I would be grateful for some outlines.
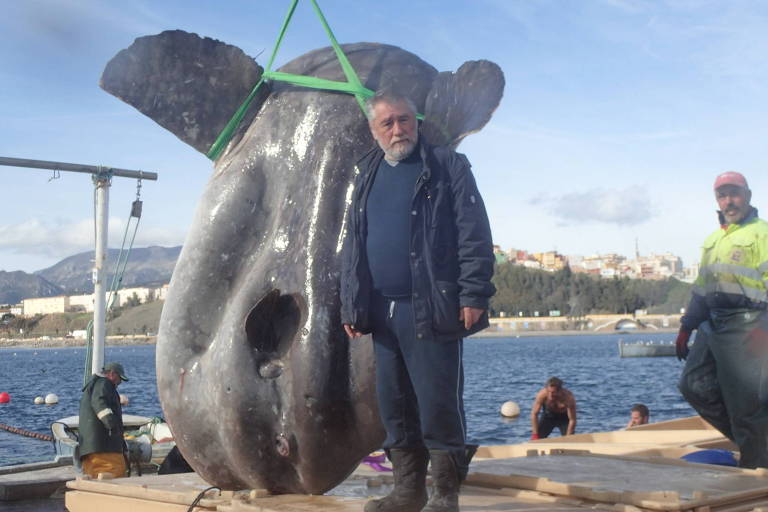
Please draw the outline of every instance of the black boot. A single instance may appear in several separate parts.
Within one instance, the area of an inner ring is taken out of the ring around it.
[[[422,510],[422,512],[459,512],[458,500],[460,485],[460,477],[454,459],[449,451],[441,450],[430,450],[431,470],[433,485],[433,491],[426,506]]]
[[[420,512],[427,501],[426,479],[427,467],[429,459],[427,449],[390,449],[389,455],[393,468],[394,488],[390,494],[385,497],[367,502],[364,508],[364,512]]]

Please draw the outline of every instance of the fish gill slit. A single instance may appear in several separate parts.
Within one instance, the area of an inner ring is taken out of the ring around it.
[[[290,347],[295,340],[302,321],[302,309],[300,299],[290,294],[281,294],[279,289],[273,289],[257,302],[247,315],[245,323],[246,336],[249,344],[256,354],[256,359],[261,377],[278,377],[282,372],[282,364],[280,360],[288,351]]]

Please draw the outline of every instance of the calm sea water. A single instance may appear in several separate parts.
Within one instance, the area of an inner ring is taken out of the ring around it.
[[[623,428],[628,420],[631,404],[641,401],[650,407],[653,422],[693,415],[693,411],[677,392],[676,385],[682,366],[674,357],[621,359],[618,355],[617,341],[652,340],[656,341],[672,339],[673,334],[645,334],[640,335],[561,336],[520,338],[473,338],[465,341],[465,402],[470,440],[482,444],[506,444],[524,441],[530,437],[529,413],[533,397],[549,376],[556,375],[563,379],[576,396],[578,415],[577,433]],[[18,349],[0,349],[0,392],[8,392],[12,398],[9,404],[0,404],[0,423],[43,433],[50,433],[50,424],[57,419],[77,414],[81,390],[85,352],[84,348]],[[122,361],[131,380],[120,385],[120,392],[129,396],[130,404],[123,409],[126,414],[157,416],[162,415],[156,389],[154,345],[105,348],[105,360]],[[53,444],[0,430],[0,466],[51,459],[54,454]],[[517,401],[523,413],[516,419],[505,419],[499,415],[500,406],[507,400]],[[60,403],[50,406],[33,404],[34,397],[57,393]]]

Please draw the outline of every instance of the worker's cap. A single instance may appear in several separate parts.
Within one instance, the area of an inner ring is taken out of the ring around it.
[[[714,190],[716,190],[720,187],[726,185],[732,185],[736,186],[741,187],[748,190],[749,188],[746,180],[743,175],[737,172],[726,172],[719,175],[716,179],[714,185]]]
[[[129,379],[125,376],[125,372],[123,366],[119,363],[115,362],[111,362],[104,365],[103,372],[105,373],[109,371],[113,371],[119,375],[122,381],[128,381]]]

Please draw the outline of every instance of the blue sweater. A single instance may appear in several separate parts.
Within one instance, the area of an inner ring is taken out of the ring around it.
[[[366,208],[367,227],[366,250],[373,289],[388,297],[409,296],[412,288],[410,264],[410,229],[412,202],[416,182],[422,171],[422,162],[418,152],[414,150],[413,154],[393,167],[382,158],[379,165],[368,198]]]

